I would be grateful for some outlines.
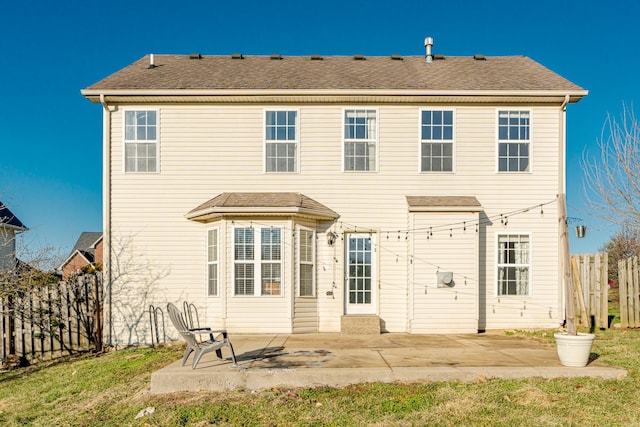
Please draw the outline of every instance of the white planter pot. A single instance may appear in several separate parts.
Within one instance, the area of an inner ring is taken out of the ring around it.
[[[587,365],[590,355],[593,342],[595,338],[595,334],[582,333],[578,333],[578,335],[569,335],[565,333],[556,333],[554,335],[557,347],[557,350],[560,361],[564,366],[577,367],[583,367]]]

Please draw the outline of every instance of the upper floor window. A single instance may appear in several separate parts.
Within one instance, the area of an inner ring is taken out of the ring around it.
[[[530,111],[498,111],[498,170],[501,172],[524,172],[529,171],[530,165]]]
[[[208,281],[207,292],[208,296],[218,296],[218,269],[219,261],[218,263],[219,252],[218,233],[218,229],[210,229],[207,233],[207,277]]]
[[[282,228],[261,228],[257,234],[254,228],[235,228],[234,233],[234,295],[281,295],[282,291]]]
[[[344,117],[344,171],[375,171],[377,159],[376,157],[377,147],[377,114],[376,110],[345,110]]]
[[[525,296],[529,294],[530,253],[530,240],[529,235],[513,234],[507,234],[503,235],[498,235],[498,260],[497,264],[498,286],[497,295],[514,295]]]
[[[451,172],[453,169],[453,144],[454,136],[453,111],[449,110],[423,110],[421,113],[421,171],[426,172],[439,172],[444,171]]]
[[[265,124],[265,150],[266,154],[265,161],[266,163],[265,168],[266,172],[297,172],[297,143],[298,139],[297,126],[297,111],[266,111]]]
[[[158,168],[158,134],[157,111],[153,110],[130,110],[124,112],[125,120],[124,132],[125,134],[125,172],[157,172]]]

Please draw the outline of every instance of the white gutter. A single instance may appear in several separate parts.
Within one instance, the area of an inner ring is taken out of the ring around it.
[[[577,90],[569,92],[565,90],[462,90],[398,89],[165,89],[158,88],[154,89],[87,89],[81,90],[81,94],[86,97],[97,96],[150,96],[202,96],[211,95],[215,96],[232,95],[296,95],[300,96],[309,95],[387,95],[393,96],[404,95],[421,96],[419,95],[478,96],[567,96],[582,97],[589,93],[585,90]]]
[[[103,253],[103,276],[106,280],[104,291],[107,295],[108,311],[108,318],[104,319],[103,328],[103,338],[104,336],[104,326],[108,327],[107,339],[105,344],[112,347],[112,333],[113,329],[112,320],[112,255],[110,225],[111,225],[110,204],[110,196],[111,182],[110,178],[111,172],[110,147],[111,123],[111,111],[105,100],[105,95],[100,93],[100,101],[103,107],[103,241],[105,247]]]
[[[473,212],[471,213],[480,212],[483,210],[483,206],[409,206],[409,212]]]

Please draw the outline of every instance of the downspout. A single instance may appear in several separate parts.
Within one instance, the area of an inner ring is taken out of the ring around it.
[[[562,116],[561,117],[561,147],[560,160],[562,169],[560,170],[562,171],[559,184],[559,194],[563,194],[566,193],[566,107],[570,100],[570,95],[566,94],[563,102],[560,107]]]
[[[566,216],[566,115],[566,107],[570,100],[570,95],[566,94],[560,108],[560,119],[561,123],[560,132],[560,140],[558,158],[559,173],[558,180],[558,199],[563,198],[558,207],[558,226],[562,228],[557,231],[561,239],[558,243],[559,260],[561,260],[561,267],[558,273],[559,283],[563,284],[562,288],[563,292],[559,292],[558,299],[559,315],[558,319],[564,319],[568,321],[573,319],[567,319],[569,314],[566,309],[566,302],[570,295],[565,295],[567,287],[565,281],[570,279],[570,251],[568,242],[561,241],[569,238],[567,230],[566,218],[561,218],[562,215]]]
[[[112,333],[113,329],[112,308],[112,267],[111,226],[111,217],[110,213],[111,209],[110,202],[111,178],[110,140],[111,132],[111,111],[106,102],[104,94],[100,94],[100,102],[103,107],[103,242],[105,249],[103,252],[103,274],[107,284],[105,288],[108,307],[108,316],[104,322],[108,329],[106,345],[112,348],[113,344],[113,338]]]

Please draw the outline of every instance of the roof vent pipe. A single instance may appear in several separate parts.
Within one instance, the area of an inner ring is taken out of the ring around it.
[[[150,61],[149,68],[155,68],[155,63],[154,54],[150,54]]]
[[[425,46],[426,50],[426,62],[429,63],[433,62],[432,48],[434,42],[432,37],[426,37],[424,41]]]

